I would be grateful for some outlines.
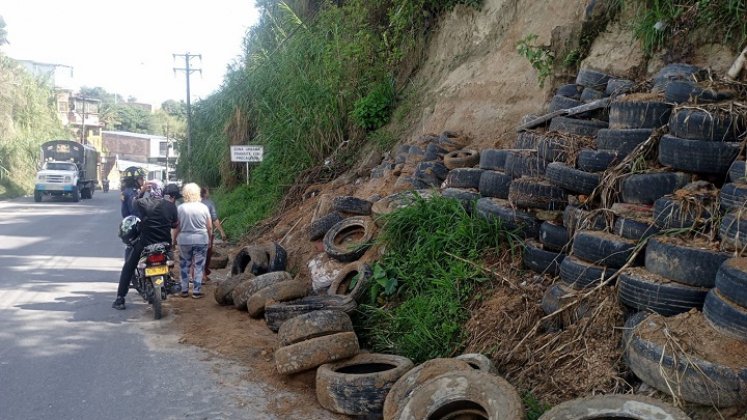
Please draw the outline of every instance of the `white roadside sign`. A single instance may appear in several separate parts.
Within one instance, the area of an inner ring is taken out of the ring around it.
[[[230,145],[231,159],[232,162],[261,162],[263,159],[263,146],[257,145]]]

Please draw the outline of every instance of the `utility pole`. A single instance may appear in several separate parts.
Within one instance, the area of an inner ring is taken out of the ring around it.
[[[192,123],[191,110],[190,87],[190,77],[191,73],[196,72],[202,73],[202,69],[191,67],[191,60],[194,58],[202,59],[201,54],[191,54],[187,52],[184,54],[172,54],[174,60],[178,57],[183,57],[185,62],[185,68],[174,68],[174,74],[178,71],[184,71],[186,76],[186,94],[187,116],[187,161],[188,159],[191,174],[192,157],[191,152]]]

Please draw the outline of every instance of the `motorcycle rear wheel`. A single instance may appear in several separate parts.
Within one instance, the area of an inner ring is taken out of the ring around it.
[[[162,318],[162,291],[160,287],[158,288],[152,288],[152,304],[154,312],[154,320],[158,320]]]

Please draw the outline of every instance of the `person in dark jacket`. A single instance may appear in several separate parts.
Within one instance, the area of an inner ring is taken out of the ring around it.
[[[117,296],[112,305],[114,309],[125,310],[125,298],[128,292],[130,283],[143,249],[147,246],[161,242],[168,243],[170,249],[172,242],[171,229],[178,226],[178,215],[175,202],[179,195],[178,187],[176,193],[168,185],[165,191],[156,183],[150,183],[148,197],[140,198],[135,201],[136,212],[141,220],[140,225],[140,235],[131,252],[127,257],[120,274]]]

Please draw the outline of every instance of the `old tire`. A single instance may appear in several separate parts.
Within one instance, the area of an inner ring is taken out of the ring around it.
[[[605,90],[605,96],[615,96],[631,92],[635,86],[635,82],[631,80],[625,79],[621,79],[611,78],[607,83]]]
[[[615,151],[619,153],[622,158],[631,153],[638,145],[646,141],[651,136],[653,129],[647,128],[642,129],[603,129],[598,132],[595,141],[597,149]]]
[[[266,245],[266,249],[268,261],[268,272],[285,271],[287,263],[287,252],[278,242],[273,242]]]
[[[524,410],[521,399],[515,388],[502,377],[479,370],[471,370],[445,373],[423,384],[420,388],[416,389],[404,403],[400,411],[394,418],[400,420],[418,420],[432,418],[460,418],[459,415],[488,419],[515,420],[524,419]]]
[[[260,318],[264,312],[265,308],[267,304],[279,303],[304,297],[308,294],[309,288],[306,282],[299,280],[289,280],[279,282],[271,286],[263,288],[250,296],[246,301],[246,306],[249,316],[255,318]]]
[[[74,186],[72,189],[71,197],[73,202],[79,202],[80,200],[80,192],[77,186]]]
[[[634,420],[648,420],[652,419],[673,420],[690,420],[690,417],[681,410],[654,398],[638,395],[620,395],[610,394],[576,399],[564,402],[543,413],[538,420],[585,420],[618,418]]]
[[[343,220],[345,217],[341,213],[337,212],[333,212],[319,218],[314,221],[309,225],[308,232],[309,240],[314,241],[321,239],[331,227]]]
[[[234,275],[246,272],[256,275],[264,274],[267,271],[269,262],[267,256],[266,250],[262,246],[256,245],[250,245],[241,249],[234,258],[232,267],[231,274]]]
[[[719,267],[716,275],[715,286],[723,296],[727,297],[731,301],[740,306],[747,308],[747,264],[747,258],[730,258]]]
[[[632,174],[625,176],[621,182],[620,187],[620,197],[623,203],[653,204],[656,200],[685,186],[691,179],[691,175],[679,172],[659,172],[647,173],[646,172]]]
[[[516,139],[514,143],[514,149],[527,150],[536,149],[538,143],[542,137],[542,133],[537,131],[523,131],[518,133]]]
[[[740,406],[744,404],[744,396],[747,392],[747,369],[738,369],[709,361],[691,352],[683,353],[679,347],[670,345],[665,346],[640,336],[641,327],[663,329],[667,327],[661,319],[642,312],[633,316],[626,321],[623,336],[624,354],[627,364],[636,375],[647,384],[670,396],[673,389],[681,399],[699,404],[720,407]],[[699,312],[694,316],[702,316]]]
[[[541,244],[533,240],[526,240],[524,244],[524,249],[522,255],[522,262],[525,267],[539,274],[548,274],[554,276],[559,273],[559,268],[566,254],[551,251],[543,249]]]
[[[698,204],[693,204],[692,199],[684,200],[676,199],[675,196],[668,195],[658,199],[654,202],[653,211],[654,224],[661,229],[680,229],[684,228],[689,229],[700,228],[706,225],[712,216],[706,203],[699,201]]]
[[[246,305],[250,297],[261,290],[279,284],[279,283],[292,280],[292,277],[289,273],[282,271],[272,272],[260,275],[250,280],[244,285],[240,289],[241,294],[238,301],[234,300],[234,305],[241,309],[246,309]]]
[[[729,169],[729,180],[732,182],[740,182],[742,183],[747,182],[747,162],[744,160],[735,160],[732,164]]]
[[[743,211],[732,211],[723,216],[719,229],[719,233],[722,243],[722,247],[727,250],[736,250],[741,252],[747,245],[747,212]]]
[[[672,104],[663,102],[649,101],[615,101],[610,104],[610,116],[609,129],[624,129],[657,128],[668,124],[672,108]]]
[[[343,213],[358,215],[370,215],[372,203],[370,201],[351,196],[338,196],[332,199],[332,206],[334,210]]]
[[[580,69],[577,74],[576,80],[576,84],[582,86],[586,88],[590,88],[604,91],[607,85],[607,84],[611,78],[611,76],[605,73],[598,71],[590,69]]]
[[[450,170],[458,168],[471,168],[479,163],[479,153],[477,150],[469,149],[463,149],[447,153],[444,157],[444,165]]]
[[[346,332],[354,332],[350,316],[344,312],[333,310],[319,310],[303,314],[289,320],[282,324],[278,331],[278,340],[281,346],[286,346],[317,337]]]
[[[434,378],[448,372],[470,370],[472,367],[465,361],[454,358],[435,358],[427,361],[411,369],[399,378],[392,386],[385,398],[382,415],[384,420],[392,420],[400,409],[404,401],[416,390],[425,383]]]
[[[247,308],[246,305],[248,297],[244,292],[252,286],[252,279],[246,279],[238,284],[233,290],[230,295],[230,299],[233,304],[235,308],[241,311],[246,311]]]
[[[346,359],[358,354],[360,349],[356,334],[351,332],[340,333],[316,337],[278,348],[275,352],[274,356],[276,368],[279,374],[287,375],[313,369],[324,364]]]
[[[719,193],[719,200],[720,208],[724,211],[738,210],[743,208],[747,208],[747,184],[741,182],[739,183],[730,183],[724,184]]]
[[[559,275],[562,282],[575,289],[581,289],[594,286],[601,282],[606,281],[618,271],[612,268],[597,265],[586,262],[574,256],[567,256],[560,265]]]
[[[413,367],[412,361],[401,356],[371,353],[364,353],[355,356],[347,360],[321,365],[317,371],[316,378],[316,393],[318,402],[326,409],[336,413],[351,415],[374,415],[382,413],[385,398],[390,389],[398,379]]]
[[[354,261],[361,257],[372,244],[374,226],[370,218],[366,217],[357,216],[351,217],[339,222],[331,228],[325,235],[323,241],[324,249],[330,257],[342,262],[349,262]]]
[[[641,268],[631,268],[622,272],[618,280],[618,297],[621,303],[638,310],[655,312],[665,316],[670,316],[689,311],[694,308],[701,308],[709,288],[696,287],[675,282]]]
[[[547,167],[547,162],[538,156],[536,150],[527,150],[517,149],[507,154],[504,172],[513,178],[518,178],[525,176],[535,177],[544,175]]]
[[[509,230],[515,230],[519,234],[525,237],[530,238],[537,237],[539,230],[539,222],[537,218],[530,213],[519,210],[513,209],[508,201],[495,198],[484,197],[477,200],[476,209],[478,215],[483,218],[490,221],[499,220],[503,227]]]
[[[570,236],[566,227],[564,226],[545,221],[540,225],[539,232],[539,239],[542,244],[544,249],[559,252],[567,248],[570,241]]]
[[[551,100],[548,106],[548,112],[551,113],[559,110],[563,110],[573,108],[582,105],[579,94],[579,99],[576,99],[561,95],[555,94]]]
[[[232,293],[236,286],[245,281],[254,278],[254,275],[250,273],[241,273],[243,274],[234,275],[229,277],[225,280],[218,284],[214,291],[214,298],[219,305],[224,306],[233,305]]]
[[[475,168],[457,168],[450,171],[447,176],[444,184],[446,188],[465,188],[478,189],[479,187],[481,175],[484,171],[483,169]]]
[[[267,305],[266,304],[264,316],[266,323],[271,330],[277,332],[284,322],[297,316],[305,314],[310,312],[322,310],[335,310],[347,313],[352,313],[357,307],[357,303],[351,298],[339,296],[320,295],[318,296],[309,296],[291,301]]]
[[[619,268],[626,264],[636,250],[637,242],[613,234],[601,231],[580,231],[575,235],[572,247],[572,254],[585,261],[600,265],[616,268]]]
[[[478,187],[478,190],[483,197],[492,197],[506,199],[508,198],[510,185],[513,179],[512,177],[502,172],[488,170],[484,170],[481,175]]]
[[[559,86],[555,94],[569,98],[578,100],[584,88],[583,86],[573,83],[575,84],[567,84]]]
[[[517,207],[528,208],[534,208],[548,210],[563,210],[568,203],[567,194],[565,190],[550,183],[541,178],[534,178],[524,177],[515,180],[510,184],[508,198],[509,202]]]
[[[597,120],[585,120],[566,117],[556,117],[551,120],[549,128],[550,131],[557,131],[566,134],[591,137],[596,135],[599,130],[608,128],[608,122]]]
[[[473,369],[479,370],[483,371],[487,373],[492,372],[494,368],[492,361],[486,356],[480,353],[465,353],[455,357],[456,360],[464,361]]]
[[[587,172],[601,172],[605,171],[610,167],[619,162],[619,152],[608,150],[602,150],[582,149],[579,154],[577,160],[577,165],[580,170]]]
[[[747,308],[739,305],[732,301],[723,292],[716,288],[710,290],[705,299],[703,307],[703,315],[710,325],[716,330],[726,335],[741,341],[747,342]]]
[[[328,294],[333,295],[346,296],[358,301],[362,298],[364,294],[368,289],[370,283],[373,276],[373,270],[369,265],[361,262],[354,262],[343,267],[339,275],[333,280],[328,289]],[[357,277],[355,285],[351,287],[352,280]]]
[[[671,134],[676,137],[685,139],[729,142],[736,141],[747,132],[747,128],[744,116],[737,113],[709,112],[702,109],[688,108],[683,108],[678,110],[671,116],[669,124]]]
[[[547,165],[545,176],[548,181],[554,185],[576,193],[588,195],[592,193],[594,189],[598,186],[601,178],[599,174],[591,173],[582,171],[569,166],[564,163],[558,162],[553,162]]]
[[[651,220],[647,220],[634,217],[622,216],[618,216],[615,220],[613,227],[613,233],[622,237],[636,241],[639,241],[659,233],[659,228],[657,228]]]
[[[678,240],[665,237],[656,237],[648,241],[645,254],[645,266],[648,271],[683,284],[699,287],[712,288],[715,284],[719,267],[732,256],[729,253],[688,245],[686,240]]]
[[[661,164],[679,170],[701,174],[725,175],[732,163],[738,156],[741,144],[736,142],[712,142],[708,141],[684,139],[665,134],[661,139],[659,145],[658,159]]]

